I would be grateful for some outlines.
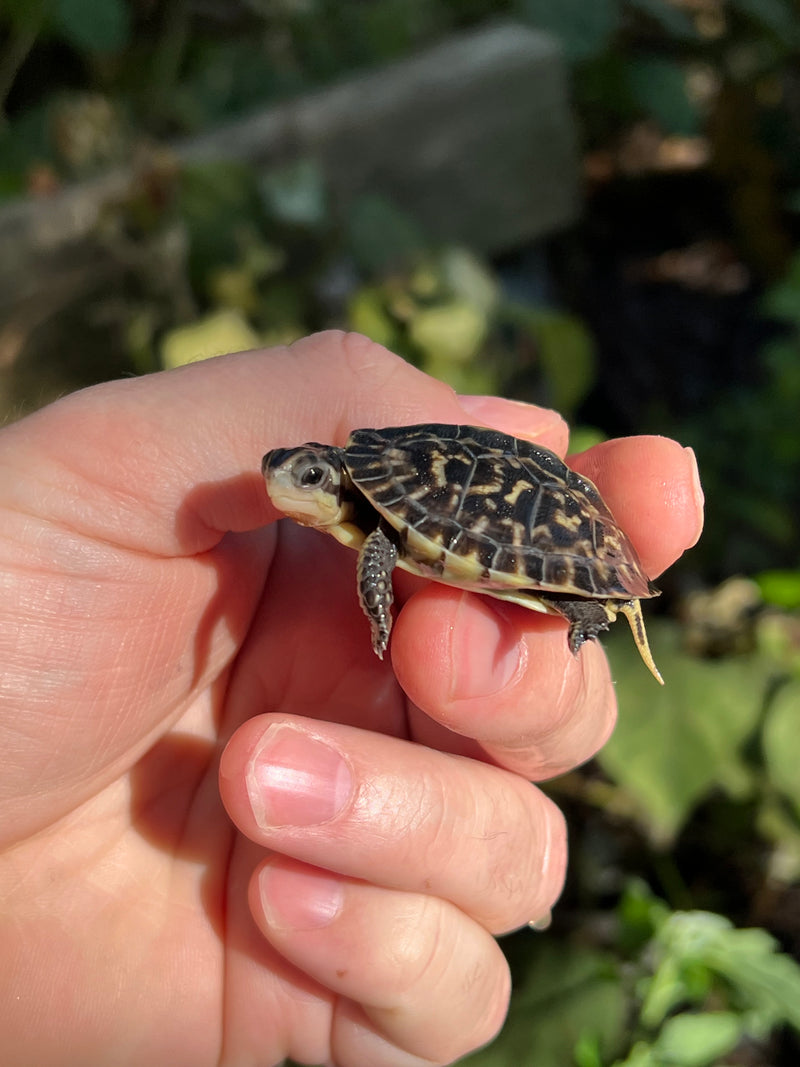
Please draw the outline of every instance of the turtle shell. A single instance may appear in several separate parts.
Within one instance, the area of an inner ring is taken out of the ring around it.
[[[635,550],[590,480],[573,471],[548,449],[494,430],[443,424],[355,430],[343,453],[352,482],[399,535],[402,549],[421,565],[420,572],[475,589],[530,589],[563,596],[627,600],[654,596],[658,592],[645,575]]]

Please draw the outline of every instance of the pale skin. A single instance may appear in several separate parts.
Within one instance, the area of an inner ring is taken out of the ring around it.
[[[266,449],[314,440],[342,445],[351,428],[435,421],[480,423],[535,439],[564,454],[567,428],[553,412],[491,399],[461,401],[449,390],[361,337],[331,333],[308,338],[289,350],[247,353],[78,393],[0,432],[0,738],[0,1034],[5,1065],[274,1065],[284,1057],[338,1067],[407,1067],[449,1063],[491,1038],[502,1024],[510,993],[507,967],[493,936],[546,914],[558,899],[567,859],[563,818],[533,783],[585,762],[609,736],[615,716],[614,693],[601,645],[590,643],[572,657],[562,621],[401,575],[391,647],[383,664],[375,658],[355,593],[355,555],[324,535],[275,520],[258,467]],[[599,445],[573,463],[596,482],[654,578],[698,538],[703,501],[690,452],[663,438],[638,438]]]

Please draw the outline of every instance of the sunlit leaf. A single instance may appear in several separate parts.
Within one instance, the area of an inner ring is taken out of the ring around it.
[[[633,806],[655,842],[665,844],[672,840],[696,804],[714,788],[721,788],[734,797],[746,796],[752,787],[751,773],[741,755],[742,744],[757,724],[773,668],[771,659],[757,655],[712,661],[699,660],[681,651],[677,627],[665,623],[648,625],[653,654],[667,684],[659,688],[643,666],[629,637],[618,622],[614,631],[604,641],[617,685],[619,718],[614,735],[597,758],[605,770],[632,798]]]
[[[574,1049],[574,1067],[604,1067],[603,1058],[599,1047],[599,1043],[595,1037],[587,1035],[581,1035]]]
[[[694,1014],[681,1014],[666,1021],[653,1046],[656,1054],[664,1062],[677,1067],[707,1067],[718,1062],[719,1057],[727,1054],[737,1045],[742,1033],[742,1019],[732,1012],[717,1011]]]
[[[487,317],[475,305],[459,299],[452,299],[446,303],[418,309],[409,323],[409,334],[412,340],[429,358],[454,363],[469,363],[476,357],[485,339],[488,329]]]
[[[231,352],[241,351],[257,347],[260,343],[260,339],[241,314],[233,310],[224,310],[168,332],[162,340],[161,349],[162,365],[168,369]]]
[[[597,427],[584,425],[579,424],[570,428],[569,445],[569,454],[578,454],[607,440],[607,435]]]
[[[263,175],[260,185],[264,200],[274,216],[282,222],[306,226],[318,226],[325,220],[327,207],[323,174],[318,164],[309,159],[301,159],[281,168],[274,169]]]
[[[447,384],[458,393],[482,395],[494,394],[498,392],[498,377],[489,366],[479,361],[465,364],[461,364],[446,360],[438,360],[434,358],[424,361],[424,369],[427,374]]]
[[[757,1027],[765,1032],[775,1025],[785,1022],[800,1030],[800,964],[789,956],[778,951],[778,944],[768,932],[759,928],[736,929],[725,916],[699,911],[674,913],[662,927],[656,940],[666,964],[683,966],[701,964],[726,980],[736,993],[736,999],[749,1016],[748,1025]]]
[[[499,289],[497,281],[485,262],[469,250],[459,247],[449,247],[442,252],[439,261],[442,282],[455,295],[467,301],[484,314],[489,314],[498,301]]]
[[[787,610],[792,610],[800,606],[800,570],[769,570],[755,576],[755,580],[765,602]]]
[[[658,1061],[652,1052],[649,1042],[636,1042],[630,1053],[625,1060],[614,1061],[613,1067],[665,1067],[662,1063]]]
[[[348,305],[348,325],[354,330],[389,348],[394,348],[397,340],[397,330],[394,322],[386,309],[383,290],[378,286],[363,286],[355,292]]]
[[[761,804],[758,812],[756,826],[757,832],[773,845],[769,858],[769,877],[773,885],[789,885],[800,882],[800,823],[790,807],[786,805],[782,794],[776,790],[774,794],[767,797]]]
[[[245,315],[254,313],[258,310],[259,300],[254,277],[251,272],[241,267],[220,266],[217,270],[211,272],[208,281],[208,291],[214,303],[223,307],[236,308]]]
[[[763,729],[762,745],[771,783],[793,803],[798,818],[800,818],[800,739],[800,680],[793,679],[782,686],[773,699]]]

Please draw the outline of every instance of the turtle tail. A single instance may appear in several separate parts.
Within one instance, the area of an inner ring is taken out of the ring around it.
[[[655,663],[648,643],[640,601],[636,599],[632,599],[621,604],[618,610],[627,618],[637,647],[644,662],[656,680],[663,686],[664,681]]]

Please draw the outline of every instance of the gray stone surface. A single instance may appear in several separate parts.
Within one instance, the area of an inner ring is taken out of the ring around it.
[[[452,40],[423,54],[274,109],[193,143],[185,154],[190,158],[233,156],[267,164],[301,155],[320,160],[337,198],[345,203],[360,193],[380,191],[414,214],[429,232],[441,238],[463,241],[482,251],[499,251],[553,231],[573,220],[577,210],[578,167],[563,62],[552,38],[517,25],[503,25]]]
[[[305,157],[321,162],[334,201],[345,209],[356,195],[367,192],[387,195],[414,215],[432,237],[463,242],[480,251],[495,252],[523,244],[567,225],[576,215],[578,203],[578,165],[563,63],[552,38],[517,25],[503,24],[449,40],[412,58],[299,98],[174,147],[178,160],[239,159],[267,168]],[[95,263],[92,234],[105,203],[130,194],[132,172],[118,171],[64,190],[51,198],[16,202],[0,210],[0,311],[63,283]]]

